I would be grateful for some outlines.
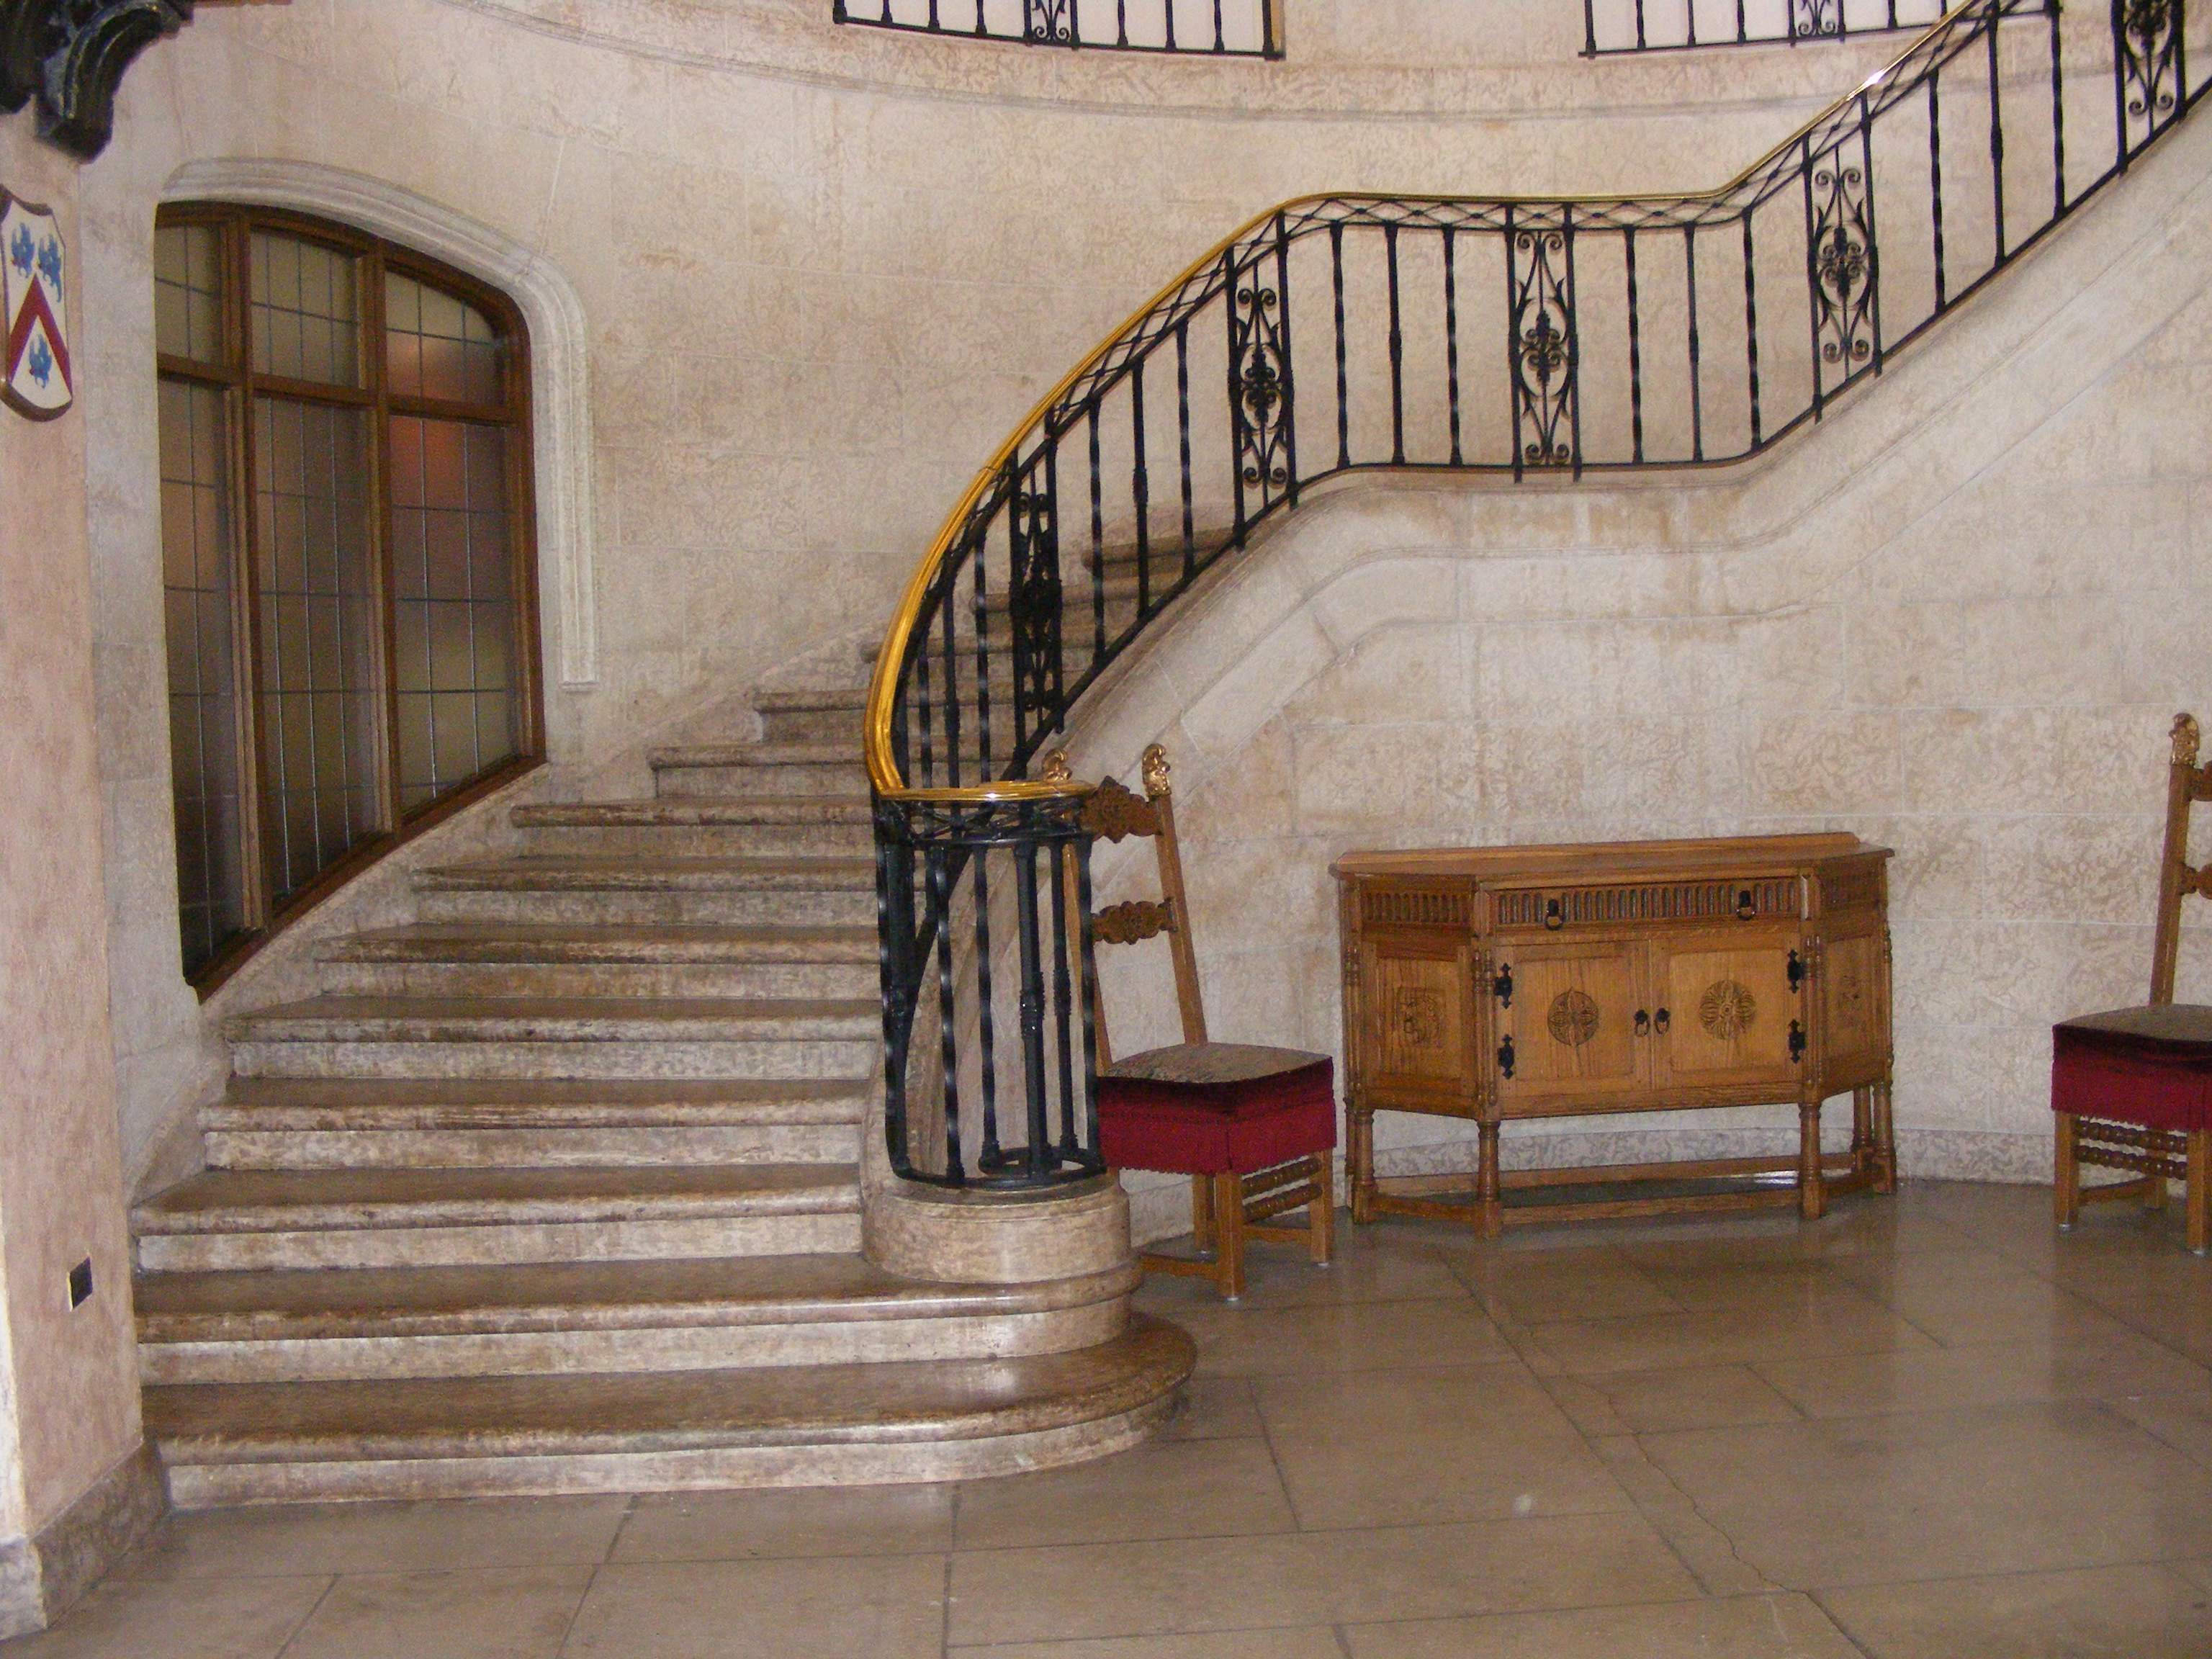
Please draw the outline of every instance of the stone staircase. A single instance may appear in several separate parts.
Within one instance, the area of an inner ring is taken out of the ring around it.
[[[133,1212],[145,1416],[179,1507],[262,1501],[945,1479],[1066,1462],[1132,1443],[1169,1410],[1192,1355],[1180,1331],[1127,1312],[1133,1265],[1016,1284],[923,1280],[890,1273],[863,1257],[860,1159],[880,1050],[868,801],[858,758],[859,686],[763,694],[761,740],[656,752],[653,799],[515,808],[522,853],[420,873],[416,923],[334,941],[323,954],[323,994],[234,1019],[232,1085],[202,1115],[209,1169]]]

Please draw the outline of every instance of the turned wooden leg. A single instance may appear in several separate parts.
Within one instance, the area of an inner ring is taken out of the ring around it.
[[[2212,1130],[2194,1130],[2189,1133],[2187,1155],[2186,1219],[2188,1249],[2202,1256],[2212,1249]]]
[[[1192,1177],[1192,1204],[1194,1221],[1194,1250],[1201,1255],[1217,1249],[1213,1177],[1200,1176]]]
[[[1478,1236],[1493,1239],[1503,1233],[1500,1166],[1499,1125],[1492,1121],[1480,1124],[1477,1182]]]
[[[1373,1109],[1353,1106],[1347,1112],[1347,1173],[1351,1218],[1355,1224],[1367,1224],[1374,1219],[1375,1179],[1373,1163]]]
[[[1800,1201],[1802,1218],[1808,1221],[1819,1220],[1826,1212],[1825,1180],[1821,1160],[1820,1133],[1821,1102],[1814,1101],[1801,1102]]]
[[[2142,1181],[2140,1202],[2144,1210],[2155,1212],[2163,1211],[2168,1203],[2169,1194],[2166,1178],[2162,1175],[2147,1175]]]
[[[2078,1120],[2069,1113],[2055,1113],[2054,1172],[2054,1209],[2058,1227],[2070,1230],[2079,1220],[2081,1207],[2078,1165],[2076,1156],[2079,1130]]]
[[[1334,1234],[1334,1208],[1332,1155],[1325,1151],[1315,1156],[1315,1195],[1309,1205],[1310,1249],[1312,1260],[1318,1265],[1328,1265],[1333,1259]]]
[[[1242,1176],[1233,1171],[1212,1176],[1212,1202],[1214,1230],[1218,1242],[1217,1280],[1225,1300],[1240,1299],[1244,1289],[1244,1213]]]
[[[1872,1090],[1873,1133],[1877,1169],[1876,1190],[1884,1194],[1894,1194],[1897,1185],[1897,1164],[1894,1136],[1892,1082],[1886,1077]]]

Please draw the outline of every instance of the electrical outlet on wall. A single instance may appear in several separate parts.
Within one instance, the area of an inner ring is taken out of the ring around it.
[[[70,1268],[68,1274],[69,1307],[73,1310],[90,1299],[94,1292],[93,1267],[90,1258],[86,1258]]]

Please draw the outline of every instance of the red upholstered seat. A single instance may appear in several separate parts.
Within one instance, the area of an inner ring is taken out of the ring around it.
[[[1101,1072],[1099,1085],[1101,1152],[1110,1166],[1194,1175],[1243,1174],[1334,1149],[1337,1140],[1333,1061],[1329,1057],[1296,1050],[1244,1045],[1205,1043],[1177,1045],[1132,1056]]]
[[[2165,1131],[2212,1130],[2212,1006],[2165,1003],[2081,1017],[2053,1027],[2052,1105],[2055,1111],[2082,1118],[2121,1121]]]

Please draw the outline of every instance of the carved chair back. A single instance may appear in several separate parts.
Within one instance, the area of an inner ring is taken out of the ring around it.
[[[2176,715],[2172,729],[2172,752],[2149,1001],[2154,1006],[2172,1003],[2182,900],[2191,893],[2212,899],[2212,864],[2199,869],[2187,864],[2191,811],[2197,802],[2212,800],[2212,765],[2198,764],[2202,732],[2196,718],[2185,713]]]
[[[1175,823],[1169,763],[1160,744],[1146,749],[1139,765],[1145,795],[1139,796],[1109,776],[1086,799],[1081,816],[1082,827],[1091,835],[1116,843],[1132,836],[1153,842],[1161,896],[1156,900],[1131,901],[1101,908],[1091,919],[1093,941],[1099,945],[1131,944],[1164,935],[1169,942],[1184,1043],[1200,1044],[1208,1040]],[[1100,1066],[1110,1063],[1111,1053],[1103,1003],[1093,1005]]]

